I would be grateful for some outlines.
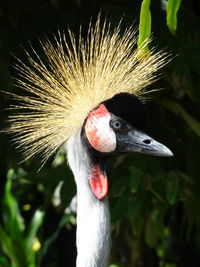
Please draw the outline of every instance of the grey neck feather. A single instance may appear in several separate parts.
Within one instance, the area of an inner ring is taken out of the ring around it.
[[[77,246],[77,256],[76,267],[108,267],[108,258],[110,250],[110,217],[107,197],[102,200],[98,200],[93,194],[90,188],[89,183],[89,178],[91,171],[91,161],[89,156],[82,144],[80,134],[79,132],[77,135],[70,138],[67,144],[67,149],[68,161],[69,165],[73,172],[75,179],[77,187],[77,238],[76,242]]]

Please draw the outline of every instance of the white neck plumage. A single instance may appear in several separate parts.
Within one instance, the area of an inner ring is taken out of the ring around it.
[[[67,145],[68,162],[73,172],[75,179],[77,187],[77,242],[76,240],[77,248],[77,258],[76,267],[108,267],[108,259],[110,247],[110,216],[108,206],[108,202],[106,198],[102,200],[97,199],[94,195],[90,187],[89,182],[89,177],[91,174],[91,161],[89,156],[82,144],[80,134],[79,132],[77,135],[70,138]]]

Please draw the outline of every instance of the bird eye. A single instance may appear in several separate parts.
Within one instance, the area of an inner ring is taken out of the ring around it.
[[[114,119],[116,120],[112,120],[110,123],[111,128],[118,130],[122,128],[122,124],[120,120]]]

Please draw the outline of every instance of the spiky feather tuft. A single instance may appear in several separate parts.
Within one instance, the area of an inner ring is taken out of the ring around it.
[[[29,158],[35,154],[42,152],[45,160],[65,144],[68,139],[80,129],[89,113],[102,102],[121,92],[127,92],[139,96],[145,93],[144,89],[156,79],[156,71],[166,63],[166,57],[164,53],[157,53],[151,52],[150,55],[139,61],[140,49],[134,49],[136,42],[136,37],[131,27],[122,34],[120,32],[120,24],[112,32],[109,25],[105,20],[102,24],[100,17],[94,26],[89,26],[87,37],[83,38],[80,30],[79,40],[77,40],[71,31],[68,31],[69,41],[66,40],[66,35],[59,33],[54,45],[49,40],[41,44],[48,63],[44,63],[37,53],[32,49],[35,59],[28,53],[28,65],[19,60],[16,66],[19,77],[16,84],[23,89],[28,92],[28,96],[13,94],[13,98],[20,103],[11,108],[19,110],[18,114],[9,117],[10,127],[8,131],[14,135],[14,141],[18,142],[18,147],[23,149],[25,158]]]

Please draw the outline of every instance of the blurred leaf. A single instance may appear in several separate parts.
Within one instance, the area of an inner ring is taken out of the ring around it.
[[[177,28],[177,13],[179,9],[181,4],[181,0],[168,0],[166,9],[167,13],[167,25],[172,34],[175,34],[175,32]]]
[[[122,215],[124,216],[127,215],[127,210],[128,196],[126,195],[124,195],[122,196],[116,200],[116,201],[111,211],[112,211],[112,215],[111,217],[114,222],[115,222],[121,219]]]
[[[24,169],[20,167],[20,168],[17,169],[16,174],[16,178],[21,180],[20,181],[21,183],[25,183],[28,184],[26,183],[30,184],[31,181],[27,179],[28,173],[28,172],[24,170]]]
[[[160,192],[159,192],[153,188],[153,187],[149,185],[148,190],[149,188],[149,190],[158,200],[164,204],[168,204],[166,202],[161,195]]]
[[[154,247],[156,245],[158,237],[158,229],[156,223],[149,218],[148,220],[147,218],[145,229],[145,237],[146,243],[149,245],[147,246]]]
[[[171,204],[169,205],[174,205],[176,202],[177,195],[179,187],[178,189],[178,173],[174,171],[173,171],[169,173],[166,178],[166,195],[167,201]]]
[[[165,219],[166,213],[168,210],[168,206],[166,205],[161,205],[160,207],[156,206],[149,217],[156,225],[157,231],[157,233],[160,239],[164,239],[166,238],[166,234],[164,221]]]
[[[10,180],[14,178],[15,174],[15,172],[13,168],[12,168],[8,170],[7,175],[7,179]]]
[[[151,1],[149,0],[143,0],[142,3],[140,13],[139,32],[139,36],[137,44],[138,45],[139,53],[139,59],[140,59],[148,55],[149,54],[148,41],[150,37],[151,33],[151,18],[150,5]]]
[[[3,218],[5,225],[9,232],[10,232],[11,236],[17,240],[21,238],[21,232],[25,231],[24,230],[24,226],[23,219],[21,216],[19,209],[18,204],[16,200],[13,196],[11,191],[12,183],[12,178],[14,175],[14,170],[12,169],[10,169],[7,174],[7,181],[5,187],[4,200],[4,206],[5,212]]]
[[[0,228],[0,241],[3,249],[5,253],[10,259],[13,267],[34,267],[35,265],[34,260],[35,262],[34,252],[32,249],[32,243],[36,233],[38,229],[41,224],[41,220],[43,213],[38,211],[36,211],[30,224],[26,238],[24,234],[25,226],[24,221],[20,213],[18,204],[16,200],[12,194],[11,187],[12,189],[12,179],[15,175],[14,170],[10,169],[7,174],[7,181],[5,187],[5,191],[3,201],[3,210],[4,208],[3,217],[3,224]]]
[[[113,184],[111,189],[112,193],[113,196],[116,197],[120,197],[123,193],[126,188],[127,184],[125,183],[124,179],[118,179],[116,180],[115,180]]]
[[[160,267],[177,267],[177,264],[171,263],[166,262],[165,260],[161,260],[159,266]]]
[[[135,217],[134,224],[132,226],[132,230],[134,234],[134,236],[139,237],[141,237],[142,236],[144,232],[144,228],[145,222],[144,217],[141,216],[144,214],[140,213],[139,212],[138,216]]]
[[[18,265],[18,262],[15,251],[15,247],[13,247],[13,243],[12,238],[8,236],[4,229],[3,229],[1,225],[0,228],[0,236],[1,244],[2,248],[6,255],[10,258],[12,265],[12,267],[20,267],[20,265]]]
[[[32,251],[32,246],[34,239],[36,236],[38,230],[41,225],[42,225],[44,216],[44,211],[38,210],[36,210],[32,218],[26,234],[25,240],[26,244],[27,252],[28,254],[28,250]]]
[[[1,256],[0,257],[0,266],[3,267],[10,267],[10,265],[8,261],[5,257]]]
[[[137,168],[133,166],[131,166],[130,169],[131,174],[130,179],[129,178],[130,189],[132,193],[136,193],[138,190],[139,186],[141,182],[141,177],[143,173]]]
[[[64,163],[66,159],[65,153],[63,153],[59,152],[61,153],[57,154],[52,164],[52,168],[53,166],[54,168],[59,166],[63,164],[64,164]]]
[[[144,223],[143,216],[143,209],[142,211],[143,206],[143,202],[136,199],[130,200],[127,203],[127,208],[126,208],[128,213],[128,217],[130,221],[132,226],[132,230],[135,236],[140,236],[143,228],[143,221]]]
[[[183,107],[179,104],[175,102],[169,100],[165,100],[162,102],[165,107],[173,112],[178,115],[181,115],[182,117],[190,127],[196,134],[196,135],[200,137],[200,123],[198,122],[187,113]]]
[[[141,213],[142,206],[142,202],[137,200],[132,200],[128,202],[128,206],[127,207],[128,211],[128,215],[131,222],[134,227],[135,220]]]

